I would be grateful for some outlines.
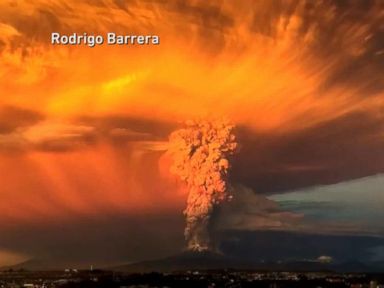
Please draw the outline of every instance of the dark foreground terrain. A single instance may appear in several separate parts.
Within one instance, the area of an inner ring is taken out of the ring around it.
[[[267,272],[245,271],[230,271],[226,270],[216,271],[191,271],[167,273],[157,273],[131,274],[108,271],[81,271],[73,270],[42,272],[14,271],[4,271],[0,273],[0,287],[56,287],[91,288],[106,287],[110,288],[137,287],[189,287],[193,288],[206,287],[266,287],[270,288],[285,287],[304,287],[308,288],[315,287],[384,287],[384,275],[372,274],[341,274],[321,272]]]

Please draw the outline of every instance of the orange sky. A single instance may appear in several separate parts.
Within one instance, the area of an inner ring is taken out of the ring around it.
[[[42,115],[42,120],[26,124],[0,136],[0,141],[5,147],[22,146],[27,150],[23,155],[2,155],[1,175],[8,175],[6,180],[9,192],[2,193],[2,204],[8,207],[1,212],[16,217],[25,217],[40,210],[36,215],[58,211],[29,189],[21,186],[27,181],[17,181],[21,173],[34,181],[29,187],[59,195],[52,198],[52,203],[75,212],[93,210],[106,205],[105,199],[128,209],[151,208],[146,192],[141,192],[137,169],[143,163],[134,157],[145,157],[145,153],[134,152],[130,146],[123,162],[120,155],[105,143],[90,147],[78,140],[95,133],[98,128],[80,121],[83,117],[100,118],[117,115],[154,121],[179,123],[187,119],[199,117],[227,117],[239,125],[245,125],[256,131],[280,131],[284,133],[309,127],[355,112],[363,111],[382,119],[383,91],[376,92],[368,97],[361,97],[363,83],[355,85],[344,83],[326,86],[327,79],[348,57],[353,58],[365,53],[371,27],[358,25],[338,28],[350,34],[338,44],[343,51],[338,51],[326,62],[315,52],[313,46],[321,35],[318,26],[309,27],[306,33],[302,34],[304,6],[298,4],[292,14],[282,14],[271,23],[255,18],[255,12],[246,8],[246,3],[236,7],[229,3],[210,6],[199,2],[182,5],[172,1],[168,4],[153,3],[128,5],[126,11],[111,1],[103,1],[98,5],[77,2],[39,1],[34,4],[28,1],[9,1],[1,4],[1,25],[3,46],[1,56],[1,106],[29,110]],[[149,47],[103,46],[94,48],[70,46],[50,46],[49,33],[57,30],[63,33],[82,32],[97,34],[112,31],[120,33],[160,34],[162,45]],[[81,150],[63,154],[35,151],[34,146],[52,142],[72,145]],[[34,203],[18,212],[14,211],[12,201],[20,201],[15,192],[36,195]],[[254,20],[261,28],[271,26],[269,33],[254,33],[250,27]],[[331,10],[318,13],[330,22],[336,17]],[[274,13],[266,0],[257,4],[259,8]],[[109,127],[104,138],[111,137],[112,129],[125,127]],[[381,16],[372,8],[372,22]],[[90,191],[83,200],[82,190]],[[371,75],[379,79],[382,75]],[[93,182],[96,177],[101,183]]]
[[[102,1],[103,5],[92,5],[73,1],[65,2],[39,1],[35,4],[25,1],[18,1],[16,6],[6,2],[2,4],[2,28],[5,45],[1,59],[3,70],[0,82],[4,95],[12,95],[1,99],[4,105],[14,105],[42,112],[50,118],[62,120],[83,115],[97,116],[115,114],[122,114],[136,117],[166,120],[181,120],[192,117],[205,117],[212,114],[211,107],[215,106],[214,117],[224,115],[239,123],[251,126],[255,129],[295,129],[360,109],[371,109],[374,114],[378,103],[377,97],[368,101],[360,98],[359,84],[353,87],[346,84],[329,87],[324,86],[325,79],[350,57],[357,57],[366,51],[370,33],[370,26],[340,27],[349,37],[340,41],[342,51],[334,51],[335,55],[325,63],[314,53],[312,45],[320,33],[315,25],[302,35],[302,5],[298,5],[292,15],[282,15],[274,22],[273,35],[255,34],[250,28],[254,16],[245,3],[236,8],[229,3],[220,5],[216,10],[198,2],[190,4],[187,20],[182,20],[183,10],[176,1],[168,4],[130,4],[128,12],[109,1]],[[104,33],[108,31],[157,34],[161,35],[161,46],[129,47],[104,46],[91,49],[87,47],[61,47],[49,45],[49,33],[57,30],[69,33],[85,31],[90,34]],[[330,11],[321,12],[330,23],[336,16]],[[372,23],[382,15],[372,9]],[[270,9],[266,0],[259,8]],[[201,15],[194,15],[193,9],[201,9]],[[83,16],[76,18],[73,11]]]

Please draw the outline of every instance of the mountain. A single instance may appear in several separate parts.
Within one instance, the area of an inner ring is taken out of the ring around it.
[[[57,262],[45,259],[44,260],[40,259],[30,259],[23,262],[10,266],[1,267],[0,270],[11,270],[9,269],[16,270],[22,270],[39,271],[60,270],[64,269],[61,264],[59,266]]]
[[[114,267],[110,270],[132,273],[165,272],[169,272],[195,270],[222,270],[226,269],[241,270],[274,271],[309,272],[318,272],[323,271],[344,273],[353,272],[359,272],[363,273],[370,272],[384,272],[384,267],[383,263],[371,263],[367,264],[356,261],[351,261],[339,263],[323,263],[315,261],[285,261],[271,262],[251,261],[232,257],[222,254],[208,251],[200,252],[185,251],[183,253],[166,258],[140,262]]]
[[[244,270],[275,271],[324,271],[331,270],[332,266],[328,264],[316,262],[298,262],[271,262],[267,263],[254,261],[249,261],[237,258],[230,257],[222,254],[208,251],[200,252],[185,251],[184,253],[161,259],[146,261],[115,267],[112,269],[118,271],[135,273],[158,272],[187,271],[185,270],[221,270],[225,269]]]
[[[117,266],[107,265],[98,265],[93,267],[108,267],[104,269],[132,273],[167,272],[195,270],[222,270],[226,269],[239,270],[274,271],[309,272],[329,271],[342,273],[347,272],[364,272],[382,273],[384,270],[384,262],[378,262],[364,263],[356,261],[350,261],[334,263],[323,263],[315,261],[271,261],[267,262],[256,260],[252,261],[241,258],[237,258],[214,252],[208,251],[201,252],[185,251],[179,254],[160,259],[145,261]],[[86,262],[82,264],[57,261],[50,259],[32,259],[16,265],[3,267],[0,270],[21,270],[19,269],[34,271],[61,270],[66,268],[89,269],[90,265],[86,264]]]
[[[97,269],[99,269],[102,267],[109,267],[117,263],[113,264],[106,262],[100,262],[102,263],[87,261],[88,260],[80,261],[70,261],[61,259],[41,258],[33,258],[15,265],[9,266],[0,267],[0,271],[9,270],[9,269],[16,270],[41,271],[57,271],[67,269],[76,269],[87,270],[92,266]]]
[[[226,256],[222,254],[208,251],[199,252],[185,251],[184,253],[161,259],[139,262],[116,267],[112,269],[125,272],[164,272],[175,271],[198,270],[231,269],[229,268],[242,269],[250,268],[250,264],[244,261]]]

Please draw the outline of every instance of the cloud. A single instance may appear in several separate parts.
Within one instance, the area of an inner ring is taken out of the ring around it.
[[[139,132],[125,128],[114,128],[110,130],[110,134],[112,137],[129,139],[130,138],[135,138],[133,139],[142,138],[144,139],[150,137],[151,135],[147,133]]]
[[[237,186],[233,188],[233,197],[232,201],[223,204],[223,206],[218,213],[218,225],[219,229],[228,230],[264,230],[269,229],[288,230],[297,225],[304,216],[300,213],[285,211],[274,201],[269,199],[262,195],[255,193],[252,189],[241,186]]]
[[[379,111],[370,113],[361,111],[357,113],[351,113],[318,124],[309,128],[287,133],[268,132],[264,133],[255,133],[244,127],[240,127],[238,133],[239,142],[242,146],[238,156],[234,160],[232,175],[233,181],[242,183],[262,193],[275,193],[280,191],[296,189],[308,186],[330,184],[384,172],[384,159],[381,152],[384,146],[384,119]]]
[[[32,126],[22,132],[23,137],[29,142],[34,144],[38,144],[58,141],[63,140],[73,139],[77,139],[90,134],[94,131],[94,127],[84,126],[79,126],[67,124],[50,122],[43,122],[36,125]]]
[[[57,122],[43,121],[36,124],[25,127],[18,127],[15,131],[5,134],[0,135],[0,146],[21,150],[32,148],[40,150],[39,149],[51,151],[64,151],[70,149],[76,148],[76,146],[82,146],[88,142],[92,141],[94,133],[94,127],[61,123]]]
[[[149,118],[128,116],[123,114],[101,116],[96,116],[92,117],[88,116],[84,116],[76,117],[75,121],[83,125],[97,127],[97,130],[106,135],[109,135],[114,138],[129,140],[163,140],[167,138],[169,133],[178,125],[169,121],[161,121]]]
[[[4,134],[13,132],[19,128],[30,126],[44,119],[43,115],[37,111],[22,108],[13,106],[4,106],[0,108],[0,134]]]
[[[9,46],[12,39],[13,38],[17,36],[20,36],[20,34],[13,26],[2,23],[0,23],[0,52],[4,49]]]
[[[314,225],[317,227],[317,231],[323,233],[365,235],[363,234],[378,235],[383,235],[384,231],[384,227],[380,221],[383,217],[382,205],[384,198],[383,190],[384,176],[381,174],[377,175],[338,183],[330,185],[323,185],[294,190],[280,194],[269,196],[270,199],[277,202],[284,210],[305,215],[296,228],[299,231],[311,231]]]
[[[142,151],[164,151],[168,148],[165,140],[170,130],[175,126],[168,123],[163,123],[156,121],[121,116],[95,117],[79,117],[75,119],[68,120],[62,119],[52,120],[36,112],[14,107],[4,107],[0,113],[0,148],[12,149],[26,152],[35,150],[51,152],[61,152],[92,147],[98,143],[107,143],[112,146],[131,145],[132,149],[136,149]]]
[[[272,67],[275,82],[283,76],[284,70],[290,70],[298,77],[306,78],[308,84],[314,84],[313,91],[322,94],[337,89],[357,90],[357,98],[363,93],[376,94],[382,91],[382,53],[384,47],[381,9],[383,4],[380,0],[349,3],[324,1],[317,3],[310,1],[254,1],[246,0],[236,5],[230,2],[218,1],[207,3],[203,1],[182,1],[175,0],[164,2],[154,0],[142,2],[134,1],[125,2],[104,0],[99,2],[65,3],[58,1],[41,1],[37,4],[19,0],[16,6],[5,3],[1,4],[0,22],[9,35],[20,35],[13,38],[12,47],[14,57],[21,57],[21,63],[27,64],[35,59],[45,68],[64,65],[56,59],[60,56],[70,56],[61,49],[50,50],[49,41],[51,32],[72,33],[76,31],[96,34],[111,31],[118,33],[130,32],[160,34],[165,40],[163,46],[170,51],[186,48],[192,58],[198,60],[203,55],[209,56],[210,62],[217,63],[235,61],[236,67],[244,69],[246,65],[233,58],[233,52],[249,59],[252,55],[257,58],[267,58],[266,64],[260,59],[256,62],[248,75],[257,75],[258,65],[263,66],[266,73]],[[160,47],[159,52],[165,57],[167,53]],[[120,59],[125,55],[115,50]],[[269,61],[270,57],[274,57],[275,61]],[[34,69],[42,71],[37,65]],[[132,47],[135,53],[141,53]],[[55,69],[47,73],[56,73]],[[78,14],[84,15],[80,20]],[[14,65],[21,64],[15,60]]]

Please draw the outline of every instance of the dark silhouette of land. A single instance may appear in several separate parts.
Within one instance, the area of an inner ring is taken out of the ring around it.
[[[257,260],[253,261],[227,256],[223,254],[207,251],[201,252],[185,251],[185,252],[166,258],[140,262],[116,267],[113,267],[113,270],[134,273],[167,272],[195,270],[207,270],[228,269],[241,270],[264,271],[270,272],[279,271],[310,272],[319,272],[356,273],[379,273],[384,272],[384,263],[373,263],[372,266],[356,261],[348,261],[340,263],[327,263],[316,261],[284,261],[266,262]]]

